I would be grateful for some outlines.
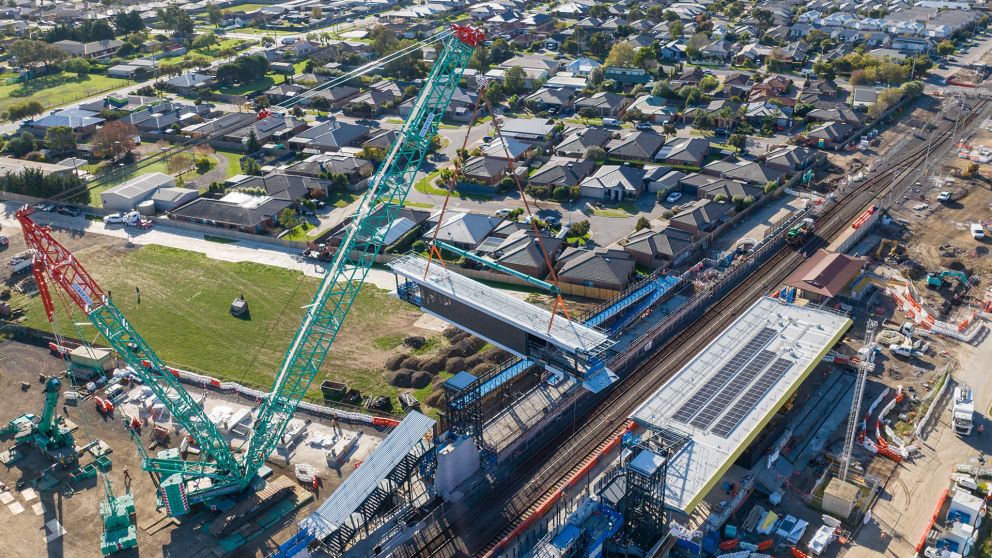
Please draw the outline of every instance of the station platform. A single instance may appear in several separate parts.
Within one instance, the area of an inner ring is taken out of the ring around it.
[[[483,438],[497,453],[501,453],[523,434],[538,425],[568,393],[574,392],[579,387],[579,382],[570,376],[566,376],[554,385],[543,381],[509,405],[486,424],[483,433]]]

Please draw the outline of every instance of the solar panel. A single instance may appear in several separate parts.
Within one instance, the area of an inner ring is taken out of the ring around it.
[[[689,399],[673,416],[673,419],[687,424],[690,419],[697,414],[704,405],[712,399],[714,395],[738,374],[747,362],[776,335],[776,330],[769,328],[763,328],[750,340],[713,376],[696,392]]]
[[[736,375],[711,399],[697,416],[692,419],[691,425],[704,430],[708,429],[712,424],[756,377],[775,359],[776,354],[772,351],[762,350]]]
[[[713,429],[713,433],[724,438],[728,437],[754,408],[758,401],[765,397],[771,388],[782,379],[794,363],[779,357],[772,365],[744,394],[733,406],[717,423]]]

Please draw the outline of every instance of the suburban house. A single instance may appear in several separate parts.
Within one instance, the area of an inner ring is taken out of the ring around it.
[[[578,186],[580,182],[592,173],[596,165],[593,161],[585,159],[576,159],[565,157],[553,156],[528,179],[531,185],[558,187],[562,186],[569,187]]]
[[[728,202],[717,202],[705,199],[701,199],[691,203],[690,207],[671,218],[669,222],[670,227],[684,231],[691,234],[695,237],[699,238],[714,230],[729,217],[734,205]]]
[[[536,82],[544,82],[559,71],[560,63],[551,57],[536,55],[523,55],[513,57],[501,63],[497,67],[490,70],[484,76],[502,82],[508,69],[512,67],[519,67],[523,69],[525,74],[525,89],[534,90]]]
[[[79,57],[89,59],[97,59],[110,57],[118,51],[123,45],[123,41],[115,39],[95,41],[84,43],[72,40],[61,40],[52,44],[61,50],[71,57]]]
[[[849,124],[838,122],[825,122],[813,128],[806,133],[806,138],[808,143],[821,148],[834,149],[839,149],[845,145],[849,140],[855,129]]]
[[[558,257],[557,268],[557,276],[563,291],[594,298],[607,299],[624,290],[635,277],[636,262],[632,256],[623,250],[604,248],[589,250],[577,248],[568,248]],[[570,290],[569,285],[584,287],[584,289]]]
[[[681,165],[701,167],[707,155],[709,154],[710,144],[709,140],[702,138],[676,138],[666,144],[655,154],[654,159],[671,165]]]
[[[263,145],[271,141],[284,142],[308,128],[305,120],[288,115],[273,114],[255,122],[251,125],[231,132],[223,136],[224,141],[242,143],[248,139],[253,130],[257,139]]]
[[[525,105],[531,110],[539,112],[557,112],[567,108],[571,108],[574,100],[577,95],[576,89],[568,88],[559,88],[544,87],[524,98]]]
[[[642,160],[651,161],[665,142],[665,136],[652,131],[636,131],[618,140],[611,141],[607,146],[607,153],[612,158],[628,160]]]
[[[44,136],[48,129],[55,127],[69,127],[78,137],[84,137],[94,133],[99,125],[103,124],[105,120],[96,112],[75,108],[56,111],[29,122],[25,123],[24,129],[40,137]]]
[[[628,98],[612,92],[599,92],[590,96],[581,98],[574,102],[575,111],[585,116],[591,114],[600,117],[620,117],[631,102]]]
[[[327,194],[332,184],[328,181],[304,176],[287,174],[282,172],[277,172],[261,176],[250,176],[235,184],[233,189],[264,190],[270,197],[287,200],[295,204],[308,197],[321,198]]]
[[[542,146],[546,146],[551,139],[554,129],[554,125],[553,121],[539,118],[505,118],[501,130],[503,138],[512,138],[523,142]]]
[[[584,157],[587,151],[591,147],[603,147],[613,138],[613,132],[603,128],[590,128],[581,128],[568,134],[555,148],[555,153],[559,155],[573,157]]]
[[[528,229],[513,232],[499,243],[489,255],[502,265],[536,278],[544,278],[551,272],[546,261],[550,260],[554,264],[565,241],[542,230],[539,244],[533,231]],[[546,259],[544,251],[548,251]]]
[[[223,131],[236,127],[240,128],[249,125],[256,120],[255,115],[251,113],[227,113],[215,119],[200,123],[188,125],[181,130],[183,133],[195,138],[211,136]]]
[[[324,152],[329,151],[338,151],[342,148],[358,146],[368,135],[372,128],[365,126],[337,120],[328,120],[313,127],[305,129],[289,139],[288,143],[291,149],[297,150],[312,149]]]
[[[636,198],[644,190],[644,170],[624,165],[604,165],[592,175],[586,178],[579,184],[581,196],[603,200],[618,201],[628,198]]]
[[[330,152],[312,155],[301,161],[295,163],[283,170],[286,174],[318,178],[323,176],[340,175],[347,177],[350,186],[358,183],[364,178],[370,176],[374,169],[370,162],[352,155],[339,152]]]
[[[188,72],[170,79],[165,82],[165,87],[169,90],[185,96],[191,96],[196,94],[197,92],[211,88],[215,82],[214,76],[195,72]]]
[[[139,131],[148,133],[165,131],[169,128],[182,128],[191,124],[203,121],[204,117],[213,111],[213,106],[204,104],[196,105],[168,101],[154,105],[148,106],[132,112],[120,120],[133,124]]]
[[[509,163],[506,158],[500,158],[483,156],[469,158],[461,168],[460,173],[459,180],[465,180],[486,186],[490,186],[495,187],[507,173]]]
[[[666,226],[656,230],[647,228],[637,231],[620,241],[624,251],[631,255],[639,265],[655,269],[661,268],[671,265],[678,265],[687,259],[694,252],[694,240],[691,233],[671,227]]]
[[[775,169],[791,173],[804,169],[814,164],[819,156],[817,151],[809,148],[797,146],[785,146],[770,152],[764,155],[766,166]]]
[[[219,199],[199,198],[172,211],[169,215],[170,219],[234,230],[254,234],[265,233],[277,226],[279,213],[284,210],[293,206],[294,201],[265,195],[256,195],[238,191],[231,191]]]
[[[435,238],[459,248],[469,250],[473,249],[486,239],[502,219],[497,217],[472,213],[449,213],[441,224],[437,223],[440,213],[432,216],[428,232],[423,237],[426,242]]]

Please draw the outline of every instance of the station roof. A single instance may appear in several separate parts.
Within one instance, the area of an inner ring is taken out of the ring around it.
[[[406,416],[400,423],[373,451],[357,469],[310,515],[300,522],[299,527],[315,534],[319,540],[330,534],[352,515],[380,483],[384,480],[433,428],[436,421],[414,410]]]
[[[417,255],[407,255],[388,263],[393,272],[429,289],[468,305],[493,318],[516,327],[572,353],[596,355],[612,344],[606,333],[604,333],[559,315],[551,322],[552,314],[548,311],[457,273],[452,273],[439,264],[432,265],[427,273],[427,260]],[[549,332],[548,323],[552,324]]]
[[[692,440],[670,463],[667,476],[666,500],[672,507],[690,513],[758,434],[826,354],[853,323],[846,315],[812,305],[798,306],[765,296],[749,308],[632,413],[631,418],[645,428],[669,428],[688,434]]]

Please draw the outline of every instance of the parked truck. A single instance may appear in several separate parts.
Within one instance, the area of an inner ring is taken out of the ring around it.
[[[13,256],[8,263],[8,266],[11,276],[16,276],[29,271],[32,265],[32,259],[34,254],[34,250],[26,250]]]
[[[963,436],[970,435],[974,424],[974,409],[973,394],[971,389],[967,384],[962,384],[954,388],[954,400],[952,418],[952,426],[956,434]]]

